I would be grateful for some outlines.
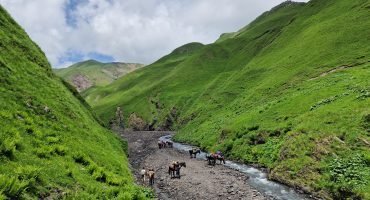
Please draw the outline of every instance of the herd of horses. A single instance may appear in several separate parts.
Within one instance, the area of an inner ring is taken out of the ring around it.
[[[172,161],[171,162],[168,167],[168,174],[169,174],[171,178],[179,178],[181,177],[180,172],[181,168],[184,167],[186,168],[186,162]],[[206,154],[206,158],[208,162],[209,165],[211,165],[215,166],[217,160],[220,161],[220,164],[225,164],[225,159],[221,152],[217,152],[217,153]],[[149,180],[149,185],[153,187],[155,173],[153,168],[145,169],[144,167],[140,172],[141,178],[142,176],[142,181],[145,182],[147,177]],[[158,145],[159,149],[166,148],[173,148],[173,142],[169,141],[164,141],[160,140],[159,142],[158,140]],[[201,154],[201,150],[198,148],[194,148],[189,150],[190,158],[196,158],[197,154]]]
[[[158,140],[158,145],[159,149],[165,148],[169,147],[167,148],[173,148],[173,142],[169,141],[164,141],[160,140],[159,142]]]
[[[224,157],[221,152],[216,153],[206,154],[206,158],[208,162],[209,165],[211,165],[215,166],[217,160],[221,161],[220,162],[220,164],[225,164],[225,160]],[[201,153],[201,150],[196,148],[194,148],[189,150],[190,158],[196,158],[196,155]]]

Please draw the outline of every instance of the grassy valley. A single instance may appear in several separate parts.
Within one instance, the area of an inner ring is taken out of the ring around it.
[[[117,136],[100,125],[90,108],[70,85],[54,75],[44,54],[36,44],[32,42],[25,32],[9,15],[0,5],[0,164],[0,199],[140,199],[145,199],[150,191],[135,185],[133,178],[129,169],[126,155],[127,143],[120,140]]]
[[[53,69],[56,75],[62,78],[75,87],[79,92],[84,91],[92,87],[98,87],[105,86],[111,83],[115,80],[125,75],[126,74],[144,66],[145,65],[133,63],[121,63],[117,62],[109,63],[103,63],[93,60],[89,60],[83,62],[77,63],[67,68],[59,69]]]
[[[370,78],[370,57],[369,12],[370,4],[368,0],[349,1],[345,0],[312,0],[307,3],[286,2],[259,17],[249,25],[237,32],[224,34],[215,43],[207,45],[192,43],[180,47],[151,65],[133,72],[104,87],[83,94],[85,98],[106,124],[113,118],[117,106],[122,106],[127,124],[130,114],[134,113],[148,123],[159,129],[170,129],[179,130],[175,140],[196,144],[210,151],[221,149],[228,158],[251,164],[256,164],[269,169],[271,178],[327,199],[370,199]]]

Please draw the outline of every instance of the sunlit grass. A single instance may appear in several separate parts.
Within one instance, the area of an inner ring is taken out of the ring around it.
[[[41,199],[45,198],[60,199],[143,199],[151,193],[135,185],[133,178],[128,167],[128,162],[126,157],[127,143],[120,140],[117,136],[100,125],[82,98],[77,98],[72,93],[77,94],[76,90],[71,92],[71,87],[63,84],[61,80],[53,75],[49,64],[39,47],[31,41],[27,35],[0,6],[0,130],[0,199]],[[79,157],[86,160],[80,163]]]

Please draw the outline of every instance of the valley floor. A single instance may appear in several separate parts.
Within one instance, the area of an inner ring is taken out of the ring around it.
[[[147,182],[143,183],[140,177],[139,172],[142,167],[151,167],[155,169],[156,175],[154,186],[158,199],[200,199],[205,200],[212,199],[238,199],[252,200],[268,199],[259,192],[250,186],[247,182],[248,177],[242,173],[228,168],[221,165],[212,166],[208,166],[206,161],[195,159],[191,159],[188,155],[173,149],[168,148],[162,149],[158,149],[157,141],[159,137],[170,134],[170,132],[120,132],[122,137],[129,141],[129,159],[134,173],[139,184],[147,186]],[[168,173],[168,165],[173,160],[186,162],[187,167],[181,169],[181,179],[171,179]]]

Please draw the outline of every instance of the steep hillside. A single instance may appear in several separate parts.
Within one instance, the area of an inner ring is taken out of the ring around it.
[[[84,101],[75,97],[69,89],[58,78],[53,75],[51,68],[44,54],[36,44],[32,42],[24,31],[9,15],[0,5],[0,128],[0,199],[111,199],[115,198],[124,199],[145,199],[144,189],[140,188],[134,184],[125,153],[128,145],[98,123]]]
[[[89,60],[83,62],[77,63],[67,68],[59,69],[53,69],[56,75],[62,78],[72,85],[80,92],[88,89],[95,86],[105,86],[111,83],[115,80],[125,75],[126,74],[144,66],[145,65],[133,63],[121,63],[117,62],[111,63],[103,63],[93,60]]]
[[[262,15],[249,25],[237,32],[224,35],[214,44],[198,46],[190,51],[175,51],[149,66],[129,74],[110,85],[85,95],[86,99],[106,123],[113,117],[116,107],[121,105],[127,120],[132,112],[157,128],[175,129],[180,130],[175,138],[180,141],[196,144],[208,150],[221,149],[227,157],[247,163],[252,163],[269,168],[271,178],[302,189],[324,198],[343,199],[370,199],[370,78],[370,24],[369,15],[370,2],[366,0],[349,1],[345,0],[312,0],[306,4],[287,2]]]

